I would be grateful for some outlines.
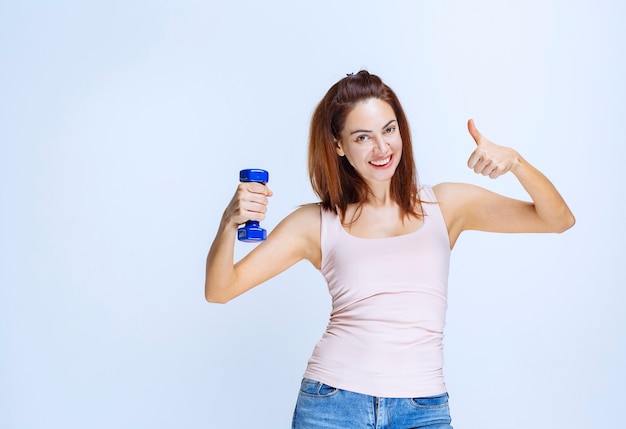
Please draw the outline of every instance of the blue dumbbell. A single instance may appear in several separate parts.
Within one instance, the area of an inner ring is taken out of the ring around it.
[[[245,242],[257,242],[265,240],[267,235],[266,230],[260,227],[258,221],[252,220],[248,220],[243,228],[238,229],[238,240]],[[256,182],[265,184],[269,181],[269,176],[267,171],[260,169],[245,169],[240,171],[240,174],[239,178],[240,182]]]

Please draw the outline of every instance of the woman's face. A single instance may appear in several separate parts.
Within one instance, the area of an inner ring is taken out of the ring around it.
[[[336,151],[339,156],[345,156],[350,163],[366,182],[370,183],[390,181],[400,161],[402,153],[402,142],[395,113],[390,105],[386,102],[376,98],[371,98],[355,105],[348,115],[343,129],[340,134],[340,139],[336,142],[337,146]]]

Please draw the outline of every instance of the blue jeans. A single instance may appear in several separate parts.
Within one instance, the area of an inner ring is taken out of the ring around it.
[[[316,381],[304,378],[302,382],[293,417],[292,429],[419,429],[423,428],[434,429],[452,429],[448,403],[448,394],[444,393],[440,395],[421,398],[380,398],[368,395],[338,389]]]

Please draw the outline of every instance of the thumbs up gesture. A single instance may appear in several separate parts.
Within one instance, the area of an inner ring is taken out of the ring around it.
[[[473,119],[468,120],[468,128],[469,132],[475,141],[477,146],[469,158],[468,163],[468,167],[474,170],[475,173],[484,175],[494,179],[506,173],[519,164],[520,160],[519,154],[511,148],[500,146],[492,142],[483,136],[476,128]]]

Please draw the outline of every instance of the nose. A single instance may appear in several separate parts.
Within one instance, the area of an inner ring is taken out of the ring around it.
[[[375,141],[374,152],[378,154],[386,154],[388,150],[388,144],[385,140],[384,137],[381,136],[375,139]]]

